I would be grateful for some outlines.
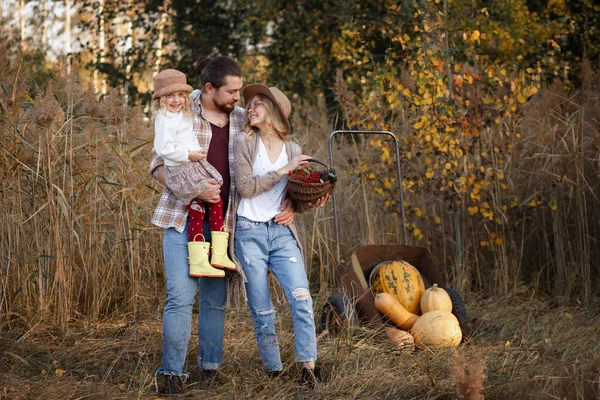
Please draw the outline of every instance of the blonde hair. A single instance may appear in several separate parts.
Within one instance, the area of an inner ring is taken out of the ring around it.
[[[152,101],[151,107],[153,118],[155,118],[158,111],[162,109],[166,109],[166,99],[168,95],[173,93],[169,93],[159,98]],[[191,119],[193,118],[193,113],[191,103],[190,95],[184,92],[180,92],[185,94],[184,99],[185,97],[185,102],[183,106],[180,111],[187,117]]]
[[[289,131],[286,125],[283,121],[281,115],[269,98],[261,94],[257,94],[252,97],[246,106],[246,112],[248,111],[248,107],[254,99],[258,99],[264,106],[266,110],[266,121],[267,125],[270,125],[280,138],[285,141],[288,140]],[[256,132],[258,132],[258,128],[250,126],[248,118],[244,125],[244,130],[250,136]]]

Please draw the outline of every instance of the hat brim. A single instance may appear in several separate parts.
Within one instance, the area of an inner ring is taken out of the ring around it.
[[[191,93],[194,89],[189,85],[181,83],[177,84],[173,84],[165,87],[159,90],[154,93],[152,99],[154,100],[169,94],[179,92]]]
[[[244,100],[244,104],[247,106],[254,96],[258,94],[262,95],[270,99],[271,101],[278,110],[282,119],[288,130],[289,133],[290,129],[290,124],[288,119],[282,107],[279,102],[267,86],[262,84],[250,84],[244,88],[242,93]]]

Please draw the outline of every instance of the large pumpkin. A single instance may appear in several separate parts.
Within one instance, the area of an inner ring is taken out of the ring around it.
[[[459,323],[456,317],[450,312],[442,310],[436,310],[427,312],[420,316],[413,326],[410,332],[414,338],[416,346],[420,348],[427,347],[445,347],[458,346],[462,338],[462,334]]]
[[[420,298],[425,289],[423,280],[418,270],[406,261],[390,261],[381,263],[374,268],[369,279],[372,293],[375,296],[380,293],[388,293],[395,296],[408,312],[418,314],[420,310]]]

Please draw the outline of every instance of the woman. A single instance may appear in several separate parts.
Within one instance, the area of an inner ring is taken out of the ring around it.
[[[275,310],[271,302],[267,274],[270,269],[286,293],[293,317],[297,361],[302,364],[302,381],[314,385],[319,381],[315,373],[315,362],[317,357],[316,338],[312,300],[297,233],[293,222],[288,226],[274,223],[273,217],[278,214],[286,192],[287,176],[290,171],[307,162],[311,157],[302,154],[299,146],[288,139],[290,125],[287,118],[291,110],[291,104],[287,97],[277,88],[254,84],[246,87],[243,92],[248,118],[246,131],[235,138],[234,145],[234,157],[235,183],[240,199],[237,211],[236,234],[234,240],[235,257],[240,263],[247,279],[246,290],[249,305],[253,319],[258,347],[268,376],[277,376],[283,371],[275,327]],[[327,199],[323,198],[314,206],[322,206]]]

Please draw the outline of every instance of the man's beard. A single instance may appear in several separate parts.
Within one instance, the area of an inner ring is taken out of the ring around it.
[[[214,102],[215,105],[218,109],[227,114],[231,114],[235,107],[235,103],[232,104],[228,103],[220,103]]]

